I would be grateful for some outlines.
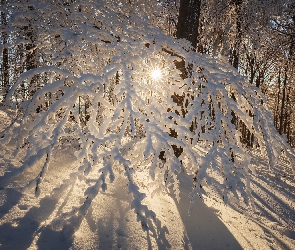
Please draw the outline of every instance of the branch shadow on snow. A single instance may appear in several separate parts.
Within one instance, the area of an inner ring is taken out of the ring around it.
[[[115,211],[108,211],[111,215],[108,221],[96,220],[92,213],[93,209],[92,199],[86,207],[84,202],[81,206],[82,213],[76,213],[79,208],[74,211],[68,213],[69,216],[63,221],[58,218],[63,216],[63,209],[70,198],[74,184],[75,173],[69,179],[65,179],[62,184],[54,189],[52,193],[39,200],[39,207],[31,207],[19,205],[23,194],[12,188],[4,188],[0,191],[6,192],[7,201],[0,208],[1,214],[5,215],[9,213],[10,209],[16,206],[23,210],[27,210],[25,214],[18,218],[14,217],[13,221],[4,223],[0,227],[0,245],[1,249],[26,249],[30,247],[36,237],[38,249],[69,249],[73,244],[74,234],[80,227],[83,220],[86,220],[91,230],[98,234],[99,241],[97,247],[104,250],[106,246],[114,246],[114,235],[116,235],[116,249],[128,245],[128,235],[124,230],[126,222],[125,215],[128,211],[134,213],[130,208],[130,204],[121,205],[121,201],[122,195],[128,195],[122,188],[126,183],[122,184],[123,186],[116,186],[112,195],[116,200],[116,205],[111,208]],[[158,218],[148,224],[149,228],[146,232],[147,245],[152,249],[151,241],[153,237],[159,249],[166,249],[171,247],[165,236],[170,233],[165,225],[161,225],[161,222]],[[61,230],[57,230],[54,226],[54,222],[59,222],[64,223]],[[94,203],[98,201],[102,203],[101,197],[107,193],[99,192]],[[46,221],[54,213],[56,214],[55,219],[48,224]],[[107,235],[104,235],[107,228],[111,232]],[[120,214],[115,216],[115,212]],[[131,222],[140,224],[139,222]],[[104,241],[101,240],[105,237]]]
[[[22,193],[12,188],[0,188],[0,191],[1,197],[3,193],[3,197],[4,201],[3,203],[0,207],[0,219],[6,214],[8,213],[11,208],[18,204],[22,196]]]
[[[47,196],[40,200],[40,207],[31,207],[26,213],[23,217],[17,218],[10,222],[5,223],[0,226],[0,235],[1,249],[16,249],[20,250],[24,249],[28,249],[32,243],[36,234],[41,233],[40,239],[44,242],[47,241],[46,247],[44,248],[40,244],[38,249],[48,249],[48,247],[55,249],[68,249],[72,244],[71,239],[67,239],[62,236],[60,232],[56,232],[47,229],[43,230],[43,228],[38,229],[41,223],[45,221],[51,215],[54,210],[59,199],[55,199],[54,196]],[[58,240],[58,245],[54,245],[54,241],[57,242]],[[57,193],[62,190],[56,189]]]
[[[96,235],[96,239],[92,246],[93,246],[97,249],[112,249],[123,248],[137,243],[131,242],[135,240],[129,237],[129,233],[133,236],[134,232],[130,232],[130,228],[139,228],[136,230],[143,230],[140,234],[146,234],[146,238],[148,249],[153,249],[152,240],[156,244],[158,249],[165,249],[172,248],[166,237],[169,232],[166,226],[163,226],[159,219],[151,220],[147,215],[148,228],[140,229],[140,222],[136,221],[136,215],[130,207],[131,198],[124,189],[126,185],[124,179],[122,180],[117,180],[113,190],[104,192],[101,191],[95,196],[90,199],[88,198],[85,203],[72,211],[68,212],[60,217],[66,217],[66,221],[70,223],[64,225],[62,229],[63,234],[69,238],[73,238],[73,234],[81,228],[83,221],[87,223],[90,230]],[[57,219],[55,223],[59,223],[59,219]],[[62,225],[65,221],[61,220]],[[97,215],[97,212],[103,214]],[[138,223],[135,227],[134,223]],[[139,247],[143,247],[140,244]]]
[[[194,208],[191,215],[189,215],[188,210],[190,206],[190,199],[188,195],[191,190],[191,177],[182,171],[178,176],[180,183],[179,187],[180,191],[180,201],[178,202],[175,197],[176,196],[172,195],[185,228],[185,233],[183,236],[183,245],[184,249],[190,249],[189,246],[193,249],[229,249],[238,250],[242,248],[238,242],[235,238],[214,212],[214,210],[206,206],[204,202],[201,201],[201,199],[197,200]]]
[[[93,225],[97,227],[93,229],[97,231],[98,242],[96,248],[99,249],[108,249],[121,248],[127,245],[129,236],[128,232],[125,230],[126,224],[126,215],[129,210],[128,206],[124,206],[118,199],[114,202],[113,208],[109,215],[108,219],[104,218],[99,218]],[[89,218],[87,218],[88,224],[90,224]]]
[[[295,239],[295,235],[294,231],[295,225],[295,220],[294,207],[292,206],[292,202],[295,198],[293,191],[293,186],[288,183],[288,176],[275,175],[271,172],[267,171],[265,165],[264,168],[257,169],[257,174],[251,177],[252,195],[254,207],[254,215],[246,215],[248,220],[249,220],[256,224],[263,229],[265,235],[265,239],[271,243],[274,241],[283,249],[291,249],[284,240],[273,233],[273,230],[278,231],[283,235],[293,240]],[[244,214],[245,208],[240,204],[229,203],[230,207],[239,213]],[[272,249],[276,249],[271,246],[268,246]],[[260,219],[256,219],[258,215]],[[265,221],[269,221],[268,225]]]
[[[260,177],[260,180],[264,182],[260,183],[254,180],[252,180],[253,184],[254,184],[259,188],[260,192],[264,193],[268,199],[265,199],[258,194],[259,193],[253,192],[253,196],[255,199],[255,201],[258,201],[266,210],[262,210],[262,208],[258,209],[264,216],[269,218],[272,221],[280,223],[282,221],[284,221],[287,225],[291,220],[294,224],[295,218],[295,214],[293,213],[288,213],[288,211],[291,211],[295,208],[293,208],[283,200],[277,196],[262,184],[267,184],[265,177]],[[294,194],[286,190],[282,189],[282,187],[277,186],[278,191],[284,197],[290,197],[294,200]],[[276,183],[274,183],[269,180],[268,181],[268,185],[273,185]],[[285,209],[281,210],[279,206],[280,205],[287,209]],[[258,206],[257,202],[255,202],[255,205]],[[277,218],[274,217],[273,214],[277,216]],[[269,212],[265,211],[267,210],[271,212]]]
[[[23,195],[23,194],[11,188],[3,189],[3,191],[7,193],[7,201],[1,208],[5,216],[13,206],[18,206],[19,209],[24,210],[29,209],[22,217],[13,218],[12,222],[7,222],[0,225],[0,245],[1,249],[15,249],[20,250],[29,248],[36,237],[38,238],[37,243],[38,249],[69,249],[73,243],[73,238],[64,233],[63,231],[52,229],[51,225],[46,223],[46,221],[55,211],[57,216],[60,214],[63,208],[67,203],[73,190],[75,183],[73,180],[76,176],[72,176],[68,179],[64,180],[62,184],[58,187],[54,188],[52,193],[39,200],[39,207],[34,206],[28,209],[27,205],[20,205],[19,203]],[[62,203],[58,208],[58,204],[62,199]]]
[[[133,241],[129,236],[129,232],[125,230],[128,226],[135,227],[131,224],[137,223],[138,230],[140,227],[140,222],[136,222],[136,215],[130,207],[131,197],[126,192],[125,188],[127,182],[119,178],[114,185],[114,190],[105,192],[99,191],[98,194],[85,200],[83,204],[67,212],[62,212],[64,205],[69,197],[66,198],[57,210],[54,220],[47,225],[38,229],[40,235],[37,244],[39,249],[46,249],[49,245],[53,248],[58,248],[61,243],[64,250],[73,244],[74,234],[82,228],[87,224],[89,228],[96,236],[95,242],[92,242],[97,249],[104,249],[121,248],[130,245],[129,240]],[[147,216],[148,225],[148,229],[141,231],[146,233],[146,238],[148,249],[152,249],[152,241],[156,243],[158,249],[165,249],[172,248],[165,236],[170,233],[164,224],[162,226],[160,219],[150,220]],[[67,190],[69,196],[73,181],[68,182],[66,179],[61,187],[56,189],[56,193],[51,196],[57,198],[56,205],[60,197]],[[105,215],[96,216],[98,210]],[[106,198],[110,198],[113,202],[106,202]],[[60,230],[56,230],[55,225],[59,225]],[[127,218],[126,215],[128,214],[135,218]],[[94,178],[92,182],[97,182]],[[72,183],[71,186],[67,184]]]

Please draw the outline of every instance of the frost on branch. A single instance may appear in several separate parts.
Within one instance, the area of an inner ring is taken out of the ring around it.
[[[159,224],[153,211],[144,204],[145,193],[141,191],[142,180],[136,178],[136,172],[147,171],[156,186],[168,186],[172,183],[175,194],[179,192],[177,175],[182,171],[192,176],[192,190],[189,195],[193,205],[197,198],[205,194],[204,185],[214,185],[226,202],[229,193],[248,203],[251,196],[249,173],[250,160],[238,124],[245,124],[257,146],[265,147],[268,155],[270,169],[274,168],[282,149],[293,161],[290,147],[275,131],[271,123],[270,113],[259,89],[253,88],[234,69],[218,60],[194,53],[185,41],[179,41],[165,35],[160,31],[132,13],[127,17],[107,9],[93,8],[94,3],[82,5],[85,10],[80,12],[73,7],[72,18],[77,18],[75,27],[68,25],[53,34],[46,30],[41,44],[48,44],[46,52],[51,64],[24,73],[13,86],[7,96],[7,103],[18,102],[20,107],[16,120],[20,126],[9,127],[3,133],[3,142],[17,140],[17,149],[15,153],[26,150],[21,167],[5,175],[2,179],[6,180],[22,174],[40,160],[46,159],[38,175],[24,189],[34,188],[37,196],[42,189],[42,181],[46,176],[51,153],[62,145],[72,147],[76,150],[77,164],[70,177],[84,181],[86,186],[84,202],[70,212],[62,214],[61,219],[64,223],[71,221],[79,226],[94,198],[102,191],[106,191],[109,183],[113,182],[118,172],[122,173],[128,181],[127,189],[132,197],[131,207],[135,212],[144,230],[154,231]],[[22,84],[30,84],[29,79],[35,76],[43,80],[27,99],[20,95],[18,90]],[[92,172],[99,173],[94,183],[87,180]],[[153,70],[161,70],[161,76],[153,78]]]

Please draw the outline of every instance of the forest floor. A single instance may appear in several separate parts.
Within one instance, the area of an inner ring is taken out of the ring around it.
[[[291,168],[282,156],[275,173],[269,171],[263,152],[256,149],[251,152],[253,158],[251,163],[256,172],[255,176],[251,174],[251,186],[254,206],[251,208],[239,200],[231,199],[227,205],[217,196],[214,187],[206,187],[207,196],[202,200],[198,200],[190,217],[188,213],[190,201],[188,194],[191,190],[191,181],[193,177],[181,172],[179,176],[180,186],[180,201],[177,203],[175,196],[168,190],[159,190],[153,193],[154,187],[149,186],[147,171],[138,171],[137,178],[142,180],[141,190],[149,194],[143,201],[156,213],[158,221],[153,231],[143,231],[134,211],[130,207],[131,198],[127,191],[127,181],[118,169],[115,181],[108,185],[106,192],[100,192],[84,215],[80,223],[76,223],[77,217],[73,216],[61,222],[58,218],[67,217],[67,211],[71,211],[84,199],[85,181],[75,177],[72,173],[75,157],[71,149],[65,148],[54,151],[47,175],[42,184],[42,190],[39,196],[35,197],[33,188],[25,191],[20,189],[39,174],[41,163],[37,164],[21,176],[13,179],[8,184],[0,183],[0,249],[133,249],[252,249],[295,249],[295,181]],[[23,156],[21,151],[17,156],[13,156],[14,143],[7,145],[0,145],[0,178],[12,167],[18,167]],[[5,112],[0,110],[0,133],[10,122],[10,116]]]

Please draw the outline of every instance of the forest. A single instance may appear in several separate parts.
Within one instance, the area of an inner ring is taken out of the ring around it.
[[[46,237],[53,238],[59,231],[67,240],[55,241],[54,249],[84,249],[82,241],[77,240],[86,220],[92,232],[101,234],[100,226],[111,227],[95,221],[95,208],[109,204],[101,201],[109,195],[116,197],[127,195],[129,209],[145,234],[147,249],[197,249],[201,241],[194,241],[188,228],[183,240],[169,239],[164,216],[150,199],[155,195],[168,202],[168,196],[177,204],[186,201],[186,207],[176,205],[181,217],[185,210],[194,218],[201,201],[206,203],[206,211],[219,209],[224,224],[227,211],[240,212],[239,216],[248,216],[253,222],[267,218],[267,228],[275,231],[268,248],[291,249],[295,239],[294,190],[295,156],[295,0],[86,0],[1,0],[0,68],[0,164],[0,233],[7,231],[0,239],[0,245],[7,249],[19,249],[18,241],[9,240],[9,232],[21,241],[25,249],[48,249]],[[141,249],[137,244],[121,240],[130,237],[120,226],[125,209],[123,204],[116,216],[120,228],[114,229],[118,238],[98,242],[97,249]],[[253,243],[256,247],[236,236],[233,227],[225,239],[231,239],[231,234],[235,235],[227,249],[259,249],[263,238]],[[37,222],[31,227],[26,226],[29,220],[33,216]],[[28,237],[20,234],[21,228],[30,230]],[[42,204],[48,200],[52,203],[47,211]],[[264,182],[271,187],[269,193],[262,188]],[[17,217],[14,209],[20,209],[23,214]],[[218,245],[210,245],[200,249],[211,249]],[[269,226],[274,218],[277,228]],[[107,245],[116,239],[117,246]],[[39,218],[32,215],[38,209]],[[254,213],[248,215],[248,208]]]
[[[186,39],[191,42],[198,53],[221,57],[238,70],[240,74],[246,76],[251,85],[258,87],[266,97],[273,116],[273,123],[278,132],[287,136],[290,145],[294,145],[294,108],[294,67],[294,1],[287,0],[274,1],[244,0],[176,1],[133,1],[112,1],[104,4],[114,5],[117,11],[127,16],[133,11],[139,11],[145,16],[148,23],[160,29],[169,36]],[[66,46],[74,46],[73,41],[65,41],[69,38],[62,37],[59,30],[73,29],[74,19],[70,16],[72,6],[76,5],[76,1],[53,1],[49,4],[56,5],[60,10],[51,17],[52,10],[48,10],[49,6],[31,1],[9,1],[1,0],[1,89],[1,99],[4,100],[10,88],[23,72],[45,65],[54,65],[58,66],[67,60],[73,64],[73,59],[68,59],[73,52],[67,50]],[[18,90],[20,97],[17,103],[23,99],[27,99],[33,94],[29,84],[24,84]],[[55,53],[61,52],[60,59],[46,53],[46,47],[49,40],[54,44]],[[39,76],[40,85],[47,81],[45,76]],[[52,31],[56,37],[52,37],[45,36]],[[33,87],[37,79],[31,79]],[[93,25],[94,30],[96,25],[93,19]],[[99,56],[92,54],[93,59]],[[179,8],[180,2],[184,8]]]

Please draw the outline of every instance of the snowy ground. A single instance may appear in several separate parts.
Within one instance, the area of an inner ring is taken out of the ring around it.
[[[109,185],[107,192],[100,192],[82,218],[78,216],[70,216],[69,212],[73,213],[73,207],[78,206],[81,202],[85,188],[85,183],[82,179],[70,174],[74,167],[75,156],[69,149],[61,149],[54,152],[49,170],[43,183],[40,196],[36,198],[32,189],[21,191],[22,187],[38,174],[38,164],[22,176],[14,179],[7,185],[0,182],[0,249],[168,249],[277,249],[295,249],[295,188],[294,175],[290,174],[291,170],[282,157],[279,169],[276,175],[267,171],[267,167],[262,154],[256,151],[253,160],[257,173],[252,180],[253,195],[255,206],[254,210],[249,208],[241,202],[232,200],[227,206],[214,195],[214,187],[207,190],[208,196],[204,202],[198,201],[192,215],[188,216],[189,200],[187,195],[191,188],[189,184],[192,178],[184,173],[180,173],[180,202],[178,203],[173,195],[160,191],[153,194],[154,187],[150,186],[147,181],[140,187],[151,194],[145,199],[145,203],[157,214],[158,221],[154,232],[147,233],[142,230],[140,223],[136,221],[136,216],[130,208],[131,199],[126,190],[127,182],[118,171],[117,177],[113,183]],[[14,148],[13,142],[9,147],[0,146],[0,178],[11,166],[18,166],[22,155],[13,156],[12,152]],[[10,118],[6,113],[0,110],[0,133],[10,122]],[[142,180],[147,179],[147,173],[143,171],[137,173]]]

